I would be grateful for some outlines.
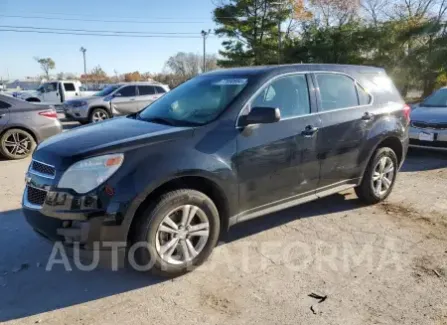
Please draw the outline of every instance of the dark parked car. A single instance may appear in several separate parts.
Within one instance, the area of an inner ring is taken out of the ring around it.
[[[21,159],[29,156],[40,142],[52,136],[62,132],[62,127],[57,117],[56,109],[49,105],[31,103],[8,96],[4,95],[0,95],[0,155],[8,159]]]
[[[129,259],[135,257],[140,265],[154,264],[152,269],[167,275],[179,275],[202,263],[211,254],[220,234],[234,224],[336,193],[354,187],[360,199],[370,204],[382,201],[390,194],[407,151],[410,108],[403,101],[393,84],[382,69],[361,66],[321,65],[295,65],[246,68],[223,70],[200,75],[169,92],[142,112],[76,129],[45,141],[34,154],[23,199],[23,207],[27,220],[36,231],[51,239],[67,243],[80,242],[84,255],[91,253],[95,242],[127,242],[119,251],[119,260],[123,261],[127,249]],[[134,243],[144,243],[145,248],[130,249]],[[101,254],[110,253],[105,248]]]
[[[414,106],[411,115],[411,127],[409,132],[410,142],[410,146],[414,147],[447,151],[447,88],[441,88],[422,101],[421,103]]]

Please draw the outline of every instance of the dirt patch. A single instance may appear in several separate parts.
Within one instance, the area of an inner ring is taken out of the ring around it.
[[[413,259],[413,265],[414,271],[413,276],[419,278],[422,276],[427,276],[441,278],[447,278],[447,268],[442,265],[439,265],[439,259],[433,256],[420,256],[422,257],[417,257]]]
[[[202,296],[203,304],[215,310],[225,314],[234,315],[238,314],[238,310],[236,305],[234,302],[234,300],[230,300],[230,299],[224,296],[217,296],[216,294],[212,293],[203,293]]]
[[[447,231],[447,217],[440,213],[435,211],[431,211],[423,213],[417,210],[410,206],[405,206],[402,204],[393,203],[389,202],[384,202],[378,205],[387,215],[398,218],[405,218],[405,220],[412,221],[420,225],[421,224],[438,228],[442,228],[442,230]]]

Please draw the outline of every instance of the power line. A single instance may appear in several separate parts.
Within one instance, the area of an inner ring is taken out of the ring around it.
[[[1,14],[0,17],[10,18],[33,19],[51,20],[68,21],[72,21],[95,22],[118,23],[123,23],[146,24],[170,24],[174,23],[179,24],[199,24],[206,23],[203,21],[144,21],[122,20],[106,20],[92,19],[70,18],[49,17],[39,16],[32,16],[10,15],[5,15]]]
[[[25,26],[5,25],[0,25],[0,28],[6,28],[23,29],[38,30],[61,31],[77,32],[96,33],[103,33],[126,34],[141,34],[148,35],[146,34],[157,35],[196,35],[199,33],[191,32],[152,32],[130,31],[120,31],[100,30],[96,30],[74,29],[66,29],[62,28],[44,27]]]
[[[121,34],[111,34],[91,33],[87,33],[65,32],[50,31],[34,30],[12,29],[0,29],[0,32],[6,32],[29,33],[46,34],[69,35],[88,36],[111,37],[116,37],[139,38],[166,38],[189,39],[195,39],[202,38],[199,36],[175,35],[143,35],[129,34],[125,35]]]

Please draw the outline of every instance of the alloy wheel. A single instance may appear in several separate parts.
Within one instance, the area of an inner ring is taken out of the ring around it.
[[[107,119],[108,117],[106,113],[102,111],[95,111],[93,115],[92,119],[94,123],[102,121]]]
[[[384,156],[377,163],[374,169],[372,176],[372,181],[371,179],[373,189],[375,194],[379,197],[383,196],[389,191],[394,179],[395,168],[393,160],[390,157]]]
[[[210,227],[208,218],[204,211],[198,207],[193,205],[183,205],[171,211],[164,217],[157,230],[155,243],[157,252],[162,259],[167,263],[177,265],[189,262],[199,255],[206,245],[209,237],[209,231]]]
[[[17,132],[13,132],[5,139],[4,144],[5,149],[13,156],[20,157],[28,155],[32,149],[32,141],[29,136],[23,133]]]

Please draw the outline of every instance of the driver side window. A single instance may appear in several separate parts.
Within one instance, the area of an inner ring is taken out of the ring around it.
[[[279,78],[274,81],[263,90],[261,92],[252,102],[251,107],[262,107],[279,108],[281,113],[281,118],[286,118],[302,116],[310,113],[310,107],[309,92],[306,77],[305,75],[300,74],[298,75],[293,75]]]

